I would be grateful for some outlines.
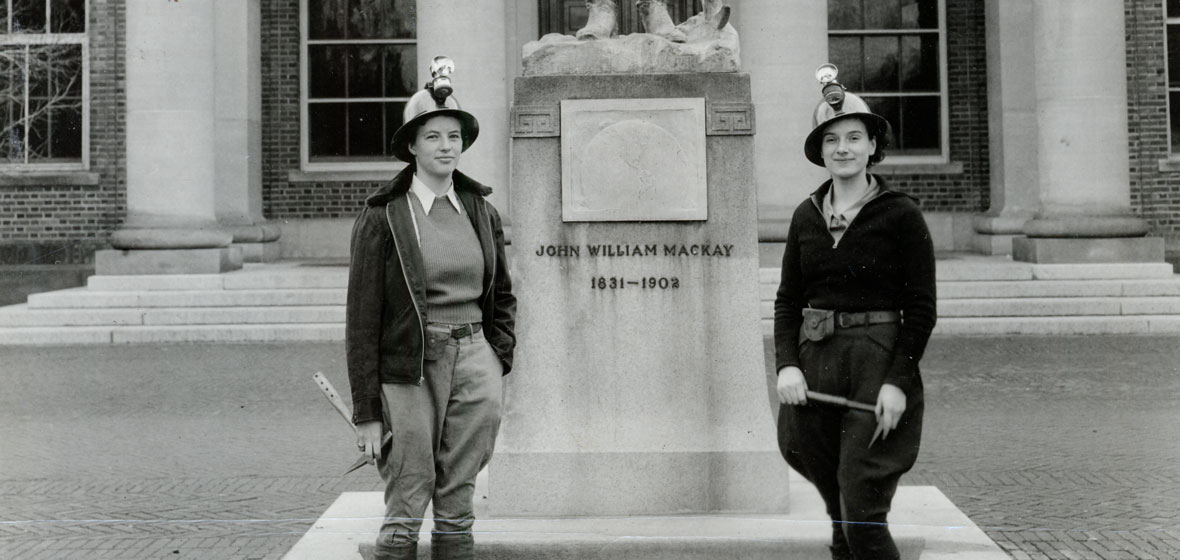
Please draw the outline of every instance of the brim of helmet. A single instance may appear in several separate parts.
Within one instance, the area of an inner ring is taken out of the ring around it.
[[[449,116],[457,118],[460,123],[463,142],[462,151],[466,151],[474,142],[479,133],[479,124],[477,119],[469,113],[459,109],[445,108],[425,112],[404,123],[395,133],[391,142],[391,153],[400,160],[407,163],[413,163],[415,159],[409,148],[420,125],[432,118],[439,116]]]
[[[877,149],[881,150],[888,147],[892,132],[891,126],[888,120],[878,115],[870,113],[856,112],[837,116],[816,126],[809,134],[805,142],[804,151],[808,160],[817,166],[825,167],[821,143],[824,130],[833,123],[849,118],[859,118],[864,122],[877,143]]]

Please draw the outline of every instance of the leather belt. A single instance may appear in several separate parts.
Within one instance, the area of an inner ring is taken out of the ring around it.
[[[450,338],[458,339],[470,336],[481,331],[482,327],[481,323],[472,323],[468,324],[457,325],[443,324],[439,324],[439,325],[451,328]]]
[[[835,316],[835,323],[838,328],[847,328],[863,326],[875,324],[900,322],[902,317],[900,312],[896,311],[870,311],[866,312],[837,312]]]

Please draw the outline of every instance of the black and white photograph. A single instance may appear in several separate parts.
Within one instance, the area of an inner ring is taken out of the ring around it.
[[[1180,552],[1180,0],[0,0],[0,560],[1172,560]]]

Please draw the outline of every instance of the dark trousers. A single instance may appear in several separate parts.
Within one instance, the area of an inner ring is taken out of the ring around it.
[[[887,527],[886,518],[901,475],[913,466],[919,450],[924,403],[920,380],[907,396],[907,407],[897,428],[884,440],[879,439],[869,447],[877,422],[872,413],[812,402],[804,406],[780,406],[778,427],[779,447],[788,464],[818,488],[834,525],[833,556],[867,560],[889,560],[899,558],[899,553]],[[809,389],[875,405],[891,357],[898,324],[888,323],[836,330],[833,336],[820,342],[804,341],[800,349],[802,368]]]

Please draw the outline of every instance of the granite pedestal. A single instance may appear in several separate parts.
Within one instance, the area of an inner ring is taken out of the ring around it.
[[[512,125],[514,289],[519,298],[516,365],[507,382],[503,424],[490,471],[490,514],[502,517],[559,517],[724,512],[772,513],[786,511],[788,470],[777,449],[773,417],[767,405],[759,314],[756,195],[752,157],[754,125],[748,75],[738,73],[697,74],[544,76],[517,79]]]

